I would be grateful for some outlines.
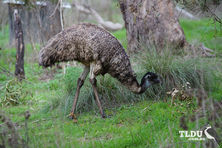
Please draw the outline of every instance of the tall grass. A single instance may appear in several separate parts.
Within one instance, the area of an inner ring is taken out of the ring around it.
[[[163,97],[167,90],[168,91],[173,89],[171,88],[181,88],[186,85],[187,81],[188,82],[190,83],[192,88],[203,88],[207,90],[211,88],[214,81],[214,75],[213,77],[214,70],[215,72],[214,67],[210,64],[208,59],[201,58],[197,57],[195,58],[187,56],[185,57],[171,54],[174,52],[169,48],[163,49],[162,52],[158,52],[153,48],[149,49],[145,49],[141,54],[135,56],[140,59],[139,62],[142,68],[146,71],[152,71],[160,75],[160,76],[162,80],[162,84],[157,88],[160,95],[161,96]]]

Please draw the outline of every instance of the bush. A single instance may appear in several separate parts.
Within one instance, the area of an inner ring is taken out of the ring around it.
[[[4,86],[0,88],[1,93],[0,96],[0,102],[1,106],[14,105],[22,104],[26,103],[26,98],[30,98],[27,96],[30,96],[29,92],[26,91],[23,86],[21,82],[17,81],[14,77],[14,79],[12,79],[6,82]]]

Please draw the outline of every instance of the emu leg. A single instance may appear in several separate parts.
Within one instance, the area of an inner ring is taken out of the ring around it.
[[[89,73],[90,69],[89,67],[85,67],[83,72],[77,82],[77,87],[74,100],[73,105],[71,111],[71,113],[69,115],[70,118],[74,120],[74,122],[77,122],[77,119],[74,113],[75,111],[76,106],[78,99],[81,87],[83,86],[84,82],[84,81]]]
[[[95,96],[95,99],[100,111],[102,118],[106,118],[106,116],[102,108],[101,101],[100,103],[98,92],[96,86],[96,82],[97,82],[96,78],[92,78],[91,80],[90,78],[90,82],[92,85]]]

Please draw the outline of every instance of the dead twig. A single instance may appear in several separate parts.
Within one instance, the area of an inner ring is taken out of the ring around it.
[[[61,0],[59,0],[53,12],[49,17],[50,18],[54,16],[55,15],[57,8],[58,10],[59,5],[61,5]]]

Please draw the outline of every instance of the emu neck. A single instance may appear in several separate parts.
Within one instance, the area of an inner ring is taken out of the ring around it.
[[[149,81],[146,81],[140,84],[141,88],[140,92],[138,93],[142,93],[146,91],[149,86],[150,88],[151,84]]]
[[[127,85],[128,89],[134,93],[138,94],[141,93],[142,88],[137,81],[138,80],[134,80],[131,84],[132,85]]]
[[[144,93],[147,89],[147,88],[151,86],[151,83],[148,81],[146,81],[142,82],[139,86],[139,82],[138,84],[137,80],[134,80],[132,84],[129,88],[133,93],[139,94]]]

